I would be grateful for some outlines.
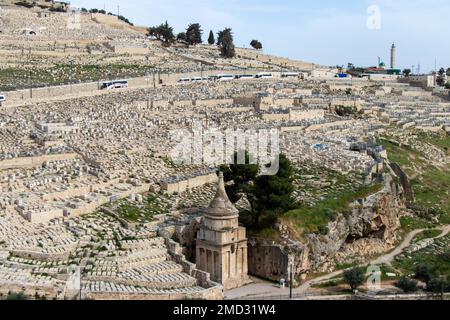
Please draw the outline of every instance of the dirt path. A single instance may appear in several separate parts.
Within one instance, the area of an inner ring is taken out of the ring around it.
[[[372,261],[371,260],[371,264],[378,265],[384,264],[388,264],[390,265],[397,255],[401,254],[404,249],[411,245],[412,240],[419,234],[426,230],[427,229],[419,229],[413,231],[406,235],[402,243],[398,246],[391,252],[380,257]]]
[[[237,299],[245,297],[262,298],[265,296],[284,296],[289,294],[289,288],[282,289],[277,285],[271,282],[260,280],[255,280],[258,282],[243,287],[225,292],[225,299]],[[395,258],[398,255],[406,248],[411,245],[412,240],[420,233],[427,229],[418,229],[407,234],[401,244],[398,246],[391,252],[377,258],[376,259],[368,263],[373,265],[390,264]],[[300,287],[293,289],[293,295],[299,295],[306,294],[313,284],[329,280],[342,274],[345,270],[340,270],[312,279],[302,284]],[[443,237],[450,233],[450,225],[446,225],[444,226],[434,228],[443,231],[440,235],[434,239],[442,238]]]

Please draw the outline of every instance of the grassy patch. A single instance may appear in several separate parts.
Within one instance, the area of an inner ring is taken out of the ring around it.
[[[441,232],[443,231],[436,229],[430,229],[424,231],[419,234],[414,238],[413,242],[418,242],[425,239],[435,238],[443,233]]]
[[[397,271],[393,268],[387,265],[384,264],[380,267],[381,271],[381,281],[385,281],[396,280],[400,278],[400,276]],[[387,276],[388,273],[397,275],[395,277],[391,277]]]
[[[162,214],[166,212],[170,209],[167,204],[165,206],[155,195],[150,195],[144,199],[144,203],[140,204],[131,203],[127,201],[122,201],[118,206],[116,211],[119,216],[124,219],[131,222],[140,223],[145,223],[153,221],[155,215]]]
[[[410,146],[399,146],[392,142],[382,139],[378,142],[383,145],[387,150],[390,161],[398,163],[405,171],[413,177],[411,183],[414,193],[417,205],[426,208],[431,209],[442,214],[440,219],[441,223],[450,223],[450,166],[442,167],[439,168],[432,166],[422,153]],[[448,152],[450,147],[450,136],[434,133],[418,132],[416,137],[409,141],[410,145],[427,143]],[[428,227],[419,221],[405,221],[413,223],[413,226],[405,228],[410,230],[419,228]]]
[[[410,167],[414,163],[424,163],[424,160],[420,158],[422,155],[417,151],[408,146],[400,146],[390,141],[382,139],[377,142],[384,147],[388,153],[388,157],[390,161],[398,164],[403,167]]]
[[[450,213],[450,195],[448,194],[450,189],[450,170],[444,170],[431,167],[425,171],[422,175],[413,181],[412,184],[415,194],[417,204],[418,203],[425,206],[438,208],[448,214]]]
[[[405,216],[407,217],[401,217],[400,220],[402,229],[408,232],[419,229],[424,229],[431,228],[435,225],[434,224],[424,219],[416,217],[411,217]]]
[[[383,184],[374,184],[376,185],[364,186],[355,191],[344,191],[340,193],[335,197],[324,200],[311,207],[304,207],[293,210],[285,214],[283,218],[288,220],[294,224],[298,229],[303,230],[303,233],[318,233],[325,234],[327,233],[326,226],[329,222],[334,220],[339,213],[348,213],[351,209],[350,204],[359,199],[362,199],[381,190],[383,188]]]
[[[393,264],[395,268],[400,270],[406,275],[413,274],[415,271],[417,266],[420,265],[428,266],[432,273],[438,275],[450,276],[450,251],[447,246],[447,249],[443,252],[437,252],[432,248],[428,248],[411,254],[409,258],[404,258],[400,260],[396,260]],[[447,240],[448,242],[448,235]]]
[[[337,269],[335,270],[344,270],[349,269],[356,266],[356,263],[344,263],[342,264],[337,264],[335,268]]]
[[[253,238],[257,238],[266,239],[270,240],[277,241],[280,239],[280,235],[277,229],[273,228],[266,228],[258,231],[250,230],[248,232],[250,237],[251,236]]]
[[[440,218],[440,222],[443,224],[450,224],[450,213],[448,212],[444,213]]]
[[[0,91],[7,91],[21,89],[26,89],[31,87],[38,87],[51,86],[83,82],[93,82],[101,80],[136,77],[146,75],[146,67],[135,64],[107,64],[103,65],[57,64],[44,69],[40,68],[39,64],[19,67],[0,69]]]
[[[434,133],[420,132],[419,137],[421,141],[429,143],[442,149],[445,151],[449,152],[450,150],[450,136],[448,135]]]

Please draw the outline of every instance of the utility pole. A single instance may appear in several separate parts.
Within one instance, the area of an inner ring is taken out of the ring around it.
[[[292,301],[293,297],[293,266],[291,262],[290,267],[290,298]]]
[[[81,302],[82,298],[82,288],[81,273],[81,267],[79,267],[79,299]]]
[[[29,74],[29,78],[30,94],[30,99],[33,99],[33,89],[32,74],[32,70],[30,67]],[[28,61],[31,61],[31,51],[32,53],[31,45],[29,46]],[[28,42],[28,37],[27,40]]]
[[[74,61],[72,60],[69,62],[71,67],[70,69],[71,69],[69,73],[69,79],[70,91],[71,95],[73,92],[72,83],[72,79],[73,65]]]
[[[146,84],[147,90],[147,110],[149,107],[149,95],[150,97],[149,92],[149,73],[147,69],[146,74],[146,80],[147,86]]]
[[[149,107],[150,94],[149,77],[149,72],[148,65],[149,57],[147,54],[146,59],[146,74],[147,90],[147,110]]]
[[[29,73],[29,77],[30,93],[30,99],[33,99],[33,87],[32,76],[32,72],[30,69]]]

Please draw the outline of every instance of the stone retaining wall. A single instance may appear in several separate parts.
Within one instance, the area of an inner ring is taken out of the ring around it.
[[[183,293],[161,294],[157,294],[131,293],[123,293],[95,292],[84,293],[84,299],[89,300],[145,300],[149,301],[154,300],[222,300],[222,291],[214,287],[215,288],[206,289],[202,291],[193,293]]]
[[[45,162],[50,161],[55,161],[72,160],[79,156],[75,153],[66,153],[64,154],[59,154],[47,155],[32,157],[21,157],[4,160],[0,160],[0,170],[14,169],[23,168],[33,168],[41,165]]]
[[[185,256],[183,255],[181,246],[176,242],[170,239],[166,238],[166,243],[169,252],[172,256],[177,264],[180,264],[183,268],[183,272],[188,274],[197,279],[197,284],[202,287],[207,288],[214,292],[216,297],[214,300],[223,300],[223,286],[217,283],[210,280],[210,274],[206,272],[197,269],[195,264],[190,262],[186,260]]]

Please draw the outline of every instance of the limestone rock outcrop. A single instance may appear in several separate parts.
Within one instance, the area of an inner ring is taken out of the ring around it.
[[[288,240],[286,246],[270,241],[253,240],[249,242],[249,270],[252,274],[273,280],[278,280],[288,275],[289,264],[293,264],[295,274],[299,275],[321,271],[325,272],[332,271],[338,263],[348,262],[356,257],[361,262],[366,258],[375,254],[387,251],[394,246],[397,239],[397,231],[400,226],[400,217],[404,214],[405,202],[402,189],[388,174],[385,178],[385,185],[382,190],[365,198],[354,202],[351,206],[351,212],[338,214],[337,218],[327,226],[329,231],[326,235],[314,234],[308,234],[304,242]],[[289,232],[285,226],[279,226],[283,233]]]

